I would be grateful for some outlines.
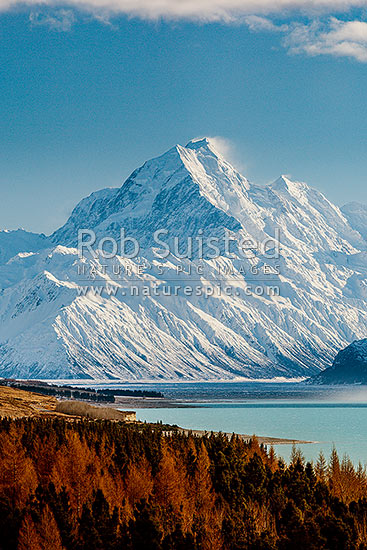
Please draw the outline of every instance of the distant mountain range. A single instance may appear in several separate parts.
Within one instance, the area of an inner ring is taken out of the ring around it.
[[[209,139],[192,140],[186,147],[177,145],[161,156],[148,161],[131,175],[120,188],[97,191],[76,206],[66,224],[49,237],[27,233],[23,230],[0,232],[0,377],[61,379],[76,378],[143,380],[211,380],[245,378],[257,379],[309,377],[331,365],[337,351],[354,341],[367,336],[367,207],[354,203],[339,209],[317,190],[283,176],[265,187],[252,183],[234,169],[215,149]],[[99,249],[94,256],[80,258],[77,248],[78,229],[93,229],[98,240],[106,236],[119,239],[122,230],[140,243],[138,258],[131,259],[121,256],[106,260]],[[178,258],[180,250],[159,262],[154,255],[154,232],[163,228],[168,231],[166,241],[173,247],[176,237],[184,250],[190,236],[194,239],[192,262]],[[208,287],[213,283],[232,287],[234,294],[213,296],[167,295],[167,287],[171,292],[178,280],[186,284]],[[272,243],[278,230],[280,234],[279,258],[254,245],[244,258],[237,242]],[[199,239],[220,238],[219,257],[199,259]],[[132,296],[121,291],[145,283],[155,286],[159,294]],[[222,243],[227,232],[234,238],[231,253]],[[85,292],[92,273],[97,274],[92,290]],[[111,285],[120,292],[108,296]],[[275,287],[279,288],[279,296],[268,292]]]
[[[337,384],[367,384],[367,338],[354,342],[342,350],[337,354],[332,366],[323,371],[310,379],[310,382],[318,384],[328,384],[332,385]]]

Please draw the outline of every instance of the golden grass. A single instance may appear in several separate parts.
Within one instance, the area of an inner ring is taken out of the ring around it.
[[[133,419],[135,413],[121,411],[111,408],[91,405],[87,402],[73,401],[59,401],[56,406],[56,411],[62,413],[75,416],[81,416],[95,419],[118,420],[123,421]]]
[[[57,401],[55,397],[47,396],[24,391],[4,386],[0,386],[0,417],[7,417],[16,418],[32,416],[48,416],[55,413]]]
[[[8,387],[4,386],[0,386],[0,417],[18,418],[25,417],[65,417],[74,420],[83,417],[94,419],[119,420],[134,420],[135,413],[131,412],[127,413],[112,408],[96,406],[91,405],[87,402],[83,402],[71,400],[58,401],[56,397],[44,395]]]

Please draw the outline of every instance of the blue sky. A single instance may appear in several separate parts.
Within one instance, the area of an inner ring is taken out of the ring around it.
[[[231,12],[212,16],[204,0],[192,4],[202,6],[206,16],[169,14],[166,18],[151,19],[143,12],[136,18],[115,6],[108,11],[81,8],[75,1],[71,5],[18,7],[0,0],[0,130],[2,138],[0,152],[0,228],[19,228],[49,233],[62,224],[78,200],[100,187],[120,185],[134,168],[177,143],[183,144],[198,136],[220,136],[228,141],[229,157],[249,179],[262,183],[275,180],[282,172],[319,189],[338,205],[353,200],[367,203],[367,102],[367,25],[364,12],[355,7],[347,12],[332,13],[330,9],[320,14],[258,13],[250,8],[240,16]]]

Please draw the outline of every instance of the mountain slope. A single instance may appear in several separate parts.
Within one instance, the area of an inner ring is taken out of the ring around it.
[[[366,240],[367,238],[367,205],[361,204],[356,202],[352,202],[343,206],[341,210],[347,219],[351,227],[358,231]]]
[[[311,379],[310,382],[317,384],[367,384],[367,339],[362,339],[364,340],[355,341],[337,354],[332,366],[326,369]]]
[[[28,232],[22,229],[11,231],[0,231],[0,265],[4,264],[19,253],[32,253],[47,247],[49,242],[46,236]]]
[[[0,268],[0,374],[7,377],[160,379],[181,380],[290,377],[309,376],[330,365],[338,349],[367,334],[367,256],[365,240],[344,214],[318,191],[284,176],[264,187],[251,183],[234,169],[215,149],[209,139],[192,140],[186,147],[178,145],[135,171],[120,188],[97,191],[79,203],[64,226],[54,233],[41,249],[32,254],[18,254]],[[121,254],[112,259],[105,259],[97,245],[102,237],[120,238],[121,231],[140,242],[138,257],[130,259]],[[76,247],[80,229],[94,230],[97,240],[94,255],[80,258]],[[153,249],[160,248],[154,240],[154,232],[162,228],[167,231],[163,240],[170,246],[171,255],[157,260]],[[218,237],[219,256],[212,258],[205,239]],[[192,241],[192,261],[180,257],[190,249],[190,237]],[[228,232],[233,238],[230,250],[223,240]],[[220,286],[222,293],[207,297],[209,290]],[[274,238],[279,230],[280,236],[279,256]],[[200,238],[204,240],[203,256],[200,260]],[[184,286],[195,288],[191,295],[185,293]],[[251,244],[241,248],[241,241]]]
[[[75,209],[67,223],[52,236],[53,242],[76,247],[79,229],[86,228],[93,229],[99,238],[107,234],[118,239],[122,227],[126,234],[140,240],[142,248],[147,248],[153,245],[152,237],[155,230],[164,228],[178,236],[196,235],[199,229],[209,227],[209,234],[217,236],[219,228],[226,227],[238,231],[241,227],[234,214],[242,208],[254,217],[259,214],[258,209],[246,196],[247,180],[241,176],[213,150],[206,139],[201,142],[190,142],[187,147],[175,146],[163,155],[146,163],[129,177],[120,189],[100,191],[83,200]]]

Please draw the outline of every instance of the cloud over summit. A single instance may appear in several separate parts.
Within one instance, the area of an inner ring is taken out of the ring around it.
[[[0,9],[5,10],[18,6],[41,6],[57,7],[66,5],[90,11],[97,10],[106,10],[117,13],[148,18],[182,18],[207,21],[225,21],[236,20],[243,15],[280,13],[285,10],[318,13],[325,11],[343,11],[353,8],[364,7],[366,4],[365,0],[264,0],[68,0],[63,2],[52,0],[0,0]]]
[[[0,0],[0,12],[22,7],[33,10],[30,17],[32,24],[46,25],[55,30],[68,31],[76,21],[72,9],[91,14],[102,22],[108,22],[111,18],[121,15],[152,20],[162,19],[194,21],[204,23],[216,22],[244,24],[253,32],[270,32],[282,35],[281,43],[291,54],[302,54],[312,56],[323,55],[352,58],[360,62],[367,62],[367,21],[364,21],[366,14],[360,9],[360,19],[349,20],[351,12],[354,16],[359,8],[366,8],[366,0],[202,0]],[[282,19],[281,24],[272,18]],[[42,10],[49,11],[43,15]]]

